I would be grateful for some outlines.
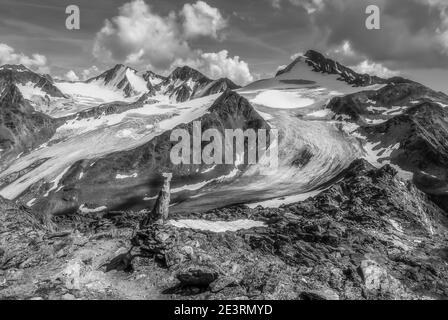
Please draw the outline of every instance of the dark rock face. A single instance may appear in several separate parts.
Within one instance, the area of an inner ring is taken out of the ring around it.
[[[82,161],[74,165],[60,181],[65,187],[58,192],[52,195],[33,207],[53,213],[58,213],[60,208],[70,208],[73,212],[83,203],[89,203],[96,207],[105,205],[110,209],[138,208],[150,206],[153,202],[142,202],[144,197],[156,197],[163,182],[161,174],[165,172],[173,173],[172,187],[176,188],[188,184],[193,184],[213,179],[228,174],[236,167],[232,165],[217,165],[214,172],[200,173],[211,166],[205,164],[195,165],[173,165],[170,159],[170,151],[178,142],[170,141],[171,129],[156,137],[149,142],[134,149],[109,154],[100,159]],[[266,122],[255,110],[246,99],[231,91],[226,91],[213,104],[203,116],[194,121],[200,121],[203,132],[210,128],[215,128],[224,135],[225,129],[266,129],[269,135],[270,127]],[[193,122],[177,125],[174,129],[186,129],[193,137]],[[130,175],[137,174],[136,178],[123,180],[117,183],[116,174],[123,174]],[[69,192],[71,201],[66,202],[64,194]],[[171,200],[174,201],[181,199],[182,195],[177,195]],[[83,172],[83,179],[78,178],[81,171]],[[203,148],[209,143],[203,142],[201,147]],[[60,205],[55,206],[54,201]]]
[[[225,78],[222,78],[217,80],[213,81],[206,87],[204,89],[197,97],[202,97],[215,94],[218,93],[224,92],[227,90],[236,90],[240,88],[242,88],[241,87],[237,85],[229,79]]]
[[[143,77],[146,81],[151,83],[152,84],[151,82],[155,80],[156,81],[161,81],[159,82],[166,80],[166,77],[164,77],[155,73],[152,71],[146,71],[143,75]]]
[[[397,299],[446,298],[448,294],[448,277],[446,261],[447,234],[448,220],[445,214],[411,183],[406,183],[396,177],[396,171],[388,165],[377,170],[364,160],[356,160],[346,171],[343,180],[312,199],[274,209],[234,207],[215,210],[193,217],[208,220],[247,219],[266,221],[266,227],[235,232],[217,233],[156,224],[140,230],[131,242],[141,254],[156,257],[173,273],[185,275],[178,281],[192,285],[209,285],[208,292],[193,297],[199,299],[206,297],[220,299],[248,298],[253,299]],[[192,218],[189,213],[176,218]]]
[[[362,87],[377,84],[382,84],[394,82],[398,83],[410,81],[399,77],[384,79],[376,76],[372,76],[365,74],[360,74],[347,67],[344,66],[337,62],[326,57],[320,53],[312,50],[309,50],[304,57],[299,57],[284,69],[277,72],[276,77],[286,73],[292,70],[296,64],[304,61],[311,67],[313,71],[328,74],[335,74],[340,76],[338,79],[356,87]]]
[[[5,166],[9,158],[13,157],[19,153],[28,151],[43,143],[54,135],[57,125],[57,121],[42,113],[34,111],[33,107],[25,100],[17,87],[13,83],[5,88],[0,97],[0,147],[2,155],[2,162],[0,167]]]
[[[428,102],[424,102],[410,108],[401,115],[396,116],[384,123],[374,126],[365,127],[360,130],[372,143],[379,143],[379,147],[399,144],[399,146],[391,155],[391,162],[406,170],[414,173],[414,180],[417,186],[427,193],[433,196],[436,203],[446,210],[448,209],[447,202],[445,194],[448,187],[447,171],[448,161],[448,111],[436,103]]]
[[[38,74],[33,72],[22,65],[5,65],[0,67],[0,93],[4,89],[8,87],[12,84],[31,85],[40,89],[47,94],[52,97],[57,97],[62,98],[66,97],[55,85],[54,87],[53,80],[48,75],[42,76]]]

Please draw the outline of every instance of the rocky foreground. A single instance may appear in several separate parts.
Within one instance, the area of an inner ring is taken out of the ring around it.
[[[54,221],[4,200],[0,200],[0,299],[314,299],[444,299],[448,297],[448,249],[447,232],[448,220],[444,211],[435,205],[410,182],[405,182],[398,178],[394,169],[387,165],[377,170],[364,160],[357,160],[340,176],[338,182],[319,195],[302,202],[273,209],[258,207],[253,209],[243,206],[224,208],[200,214],[191,213],[168,217],[175,220],[188,218],[215,221],[247,219],[264,222],[264,226],[251,229],[220,233],[177,227],[172,223],[155,222],[148,225],[141,224],[149,212],[110,212],[100,216],[96,214],[79,216],[59,217]]]

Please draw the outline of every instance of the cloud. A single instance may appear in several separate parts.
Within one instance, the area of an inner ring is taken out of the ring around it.
[[[313,25],[318,37],[324,40],[325,50],[340,45],[348,40],[353,50],[375,61],[394,69],[428,67],[445,67],[448,63],[448,25],[447,12],[448,2],[444,0],[360,0],[356,1],[346,0],[323,0],[323,6],[313,14]],[[366,15],[365,10],[367,6],[373,4],[379,6],[381,15],[381,30],[368,30],[365,26]]]
[[[189,40],[198,36],[218,37],[218,32],[226,26],[226,22],[217,8],[211,7],[203,1],[198,1],[194,4],[185,4],[179,14],[172,11],[167,16],[162,16],[154,12],[151,7],[142,0],[135,0],[120,7],[118,16],[106,20],[102,29],[97,33],[94,46],[94,56],[101,60],[139,64],[144,63],[158,70],[163,70],[167,68],[178,58],[187,59],[195,56],[195,51],[190,47]]]
[[[312,14],[323,9],[325,2],[324,0],[288,0],[286,1],[295,6],[299,6],[306,10],[307,14]],[[282,0],[271,0],[271,4],[274,8],[279,9],[281,8],[281,4]]]
[[[216,39],[218,38],[218,32],[225,28],[227,25],[227,21],[223,17],[218,9],[210,6],[206,3],[202,1],[198,1],[194,4],[185,4],[180,14],[183,18],[183,32],[187,38],[194,38],[200,36],[209,36]]]
[[[90,78],[98,75],[99,73],[99,69],[95,66],[93,66],[87,69],[84,69],[81,73],[81,75],[83,80],[86,80]]]
[[[332,50],[336,54],[338,54],[343,55],[349,57],[355,56],[355,53],[350,42],[350,41],[345,40],[340,46],[338,46]]]
[[[45,73],[49,73],[49,68],[47,65],[47,58],[43,55],[35,53],[30,56],[28,56],[22,53],[17,53],[14,48],[11,47],[4,43],[0,43],[0,65],[9,64],[21,64],[25,66],[38,72]]]
[[[357,65],[355,66],[351,66],[350,68],[359,73],[364,74],[375,75],[381,77],[387,78],[397,76],[401,73],[391,70],[382,65],[383,64],[373,62],[368,60],[364,60]]]
[[[182,33],[176,20],[176,14],[172,11],[165,17],[158,15],[153,12],[151,7],[142,0],[136,0],[125,4],[119,8],[119,15],[109,20],[106,20],[102,29],[97,33],[94,46],[94,55],[99,59],[103,59],[136,64],[144,60],[156,68],[163,69],[168,67],[176,58],[188,56],[191,50],[186,40],[182,37]]]
[[[185,60],[181,59],[177,60],[173,65],[174,66],[188,65],[200,71],[212,79],[216,79],[226,77],[238,84],[243,85],[253,81],[253,77],[250,71],[248,64],[240,59],[238,56],[230,57],[227,50],[223,50],[217,53],[203,53],[197,50],[197,57],[193,59],[189,59]]]
[[[78,81],[79,79],[79,78],[76,73],[72,70],[69,71],[64,75],[67,80],[72,81]]]

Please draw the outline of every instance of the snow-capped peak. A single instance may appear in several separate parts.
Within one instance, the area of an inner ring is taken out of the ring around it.
[[[301,78],[299,79],[313,81],[313,78],[317,75],[311,76],[307,75],[308,71],[324,74],[337,76],[337,80],[345,82],[350,85],[357,87],[361,87],[376,84],[382,84],[387,83],[387,79],[383,79],[378,77],[365,74],[359,74],[349,68],[344,66],[338,62],[328,58],[318,52],[310,49],[305,55],[299,56],[290,64],[285,68],[278,71],[275,77],[284,77],[287,75],[292,75],[297,76],[306,74],[309,78]]]
[[[96,77],[90,79],[85,82],[90,83],[94,82],[110,88],[112,89],[121,90],[129,97],[132,96],[142,94],[148,91],[147,83],[142,76],[138,75],[137,71],[129,67],[125,66],[121,64],[117,64],[114,68],[106,71],[100,75]]]

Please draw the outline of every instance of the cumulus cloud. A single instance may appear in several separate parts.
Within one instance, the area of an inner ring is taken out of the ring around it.
[[[47,58],[43,55],[35,53],[30,56],[28,56],[22,53],[17,53],[14,48],[11,47],[6,44],[0,42],[0,65],[9,64],[21,64],[29,68],[42,73],[49,73],[49,68],[47,65]]]
[[[176,19],[176,15],[173,11],[164,17],[153,12],[152,8],[142,0],[136,0],[125,4],[119,8],[119,15],[109,20],[106,20],[102,29],[97,33],[94,48],[94,54],[97,58],[136,64],[143,60],[147,61],[156,68],[163,69],[168,67],[176,58],[188,56],[191,50],[183,36]]]
[[[86,80],[90,78],[98,75],[99,73],[99,69],[95,66],[93,66],[87,69],[84,69],[81,73],[81,75],[83,80]]]
[[[364,74],[375,75],[381,77],[387,78],[395,76],[398,76],[400,73],[396,71],[393,71],[382,65],[383,64],[373,62],[368,60],[364,60],[357,65],[355,66],[351,66],[350,68],[359,73]]]
[[[181,58],[185,59],[195,56],[195,52],[191,47],[188,41],[199,36],[205,36],[217,38],[219,33],[227,24],[218,9],[211,7],[203,1],[198,1],[194,4],[185,4],[179,14],[172,11],[166,17],[155,13],[151,7],[142,0],[135,0],[120,7],[118,16],[106,20],[102,29],[97,33],[94,46],[94,54],[98,59],[137,64],[145,62],[154,68],[160,70],[166,69],[177,59]]]
[[[198,1],[194,4],[185,4],[180,14],[183,18],[183,24],[182,24],[184,33],[187,38],[194,38],[200,36],[209,36],[213,38],[218,38],[218,32],[225,28],[227,25],[227,21],[223,17],[219,10],[210,6],[206,3],[202,1]]]
[[[72,70],[68,71],[65,75],[65,78],[70,81],[78,81],[79,79],[78,75]]]
[[[404,68],[435,67],[446,66],[448,62],[448,23],[445,19],[447,12],[448,2],[444,0],[360,0],[356,1],[346,0],[323,0],[323,7],[315,12],[312,22],[320,37],[324,40],[326,49],[339,45],[345,41],[349,41],[353,50],[367,56],[371,60],[385,64],[389,67],[400,69]],[[367,16],[364,12],[366,7],[373,4],[379,6],[381,14],[381,29],[373,31],[365,29],[365,21]]]
[[[198,37],[208,37],[219,40],[220,33],[227,25],[227,21],[223,17],[219,10],[202,1],[198,1],[193,4],[185,4],[179,13],[171,12],[166,16],[162,16],[154,12],[151,7],[142,0],[135,0],[119,7],[119,15],[111,19],[106,20],[102,29],[97,33],[94,48],[94,54],[98,59],[135,64],[143,64],[160,72],[174,66],[185,64],[198,69],[212,78],[227,77],[238,83],[244,84],[253,80],[248,65],[237,56],[231,57],[226,49],[216,53],[211,52],[207,53],[192,48],[189,41]]]
[[[254,79],[246,62],[240,60],[239,56],[230,57],[227,50],[223,50],[217,53],[204,53],[200,51],[197,51],[197,57],[185,60],[184,59],[180,59],[174,62],[173,66],[188,65],[200,71],[206,75],[214,79],[226,77],[238,84],[243,85],[250,82]]]

